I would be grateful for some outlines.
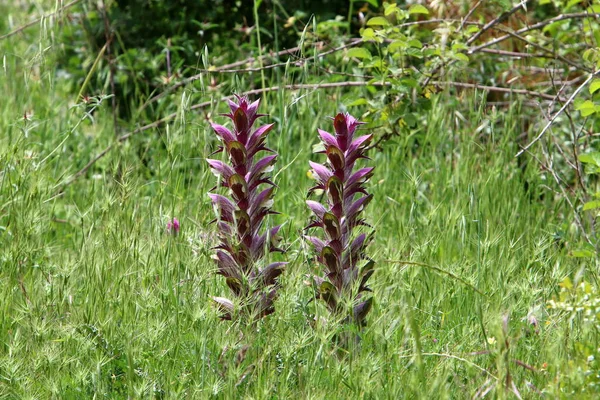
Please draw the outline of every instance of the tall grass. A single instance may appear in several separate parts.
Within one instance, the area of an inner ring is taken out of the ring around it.
[[[460,398],[470,397],[490,385],[496,397],[510,396],[504,385],[508,373],[524,397],[536,397],[536,391],[554,388],[555,372],[568,362],[567,332],[546,311],[546,302],[555,294],[558,281],[582,268],[553,238],[569,210],[543,189],[534,169],[520,169],[515,160],[519,102],[486,129],[473,134],[491,116],[477,92],[462,102],[442,93],[427,116],[428,125],[371,153],[377,172],[368,187],[375,200],[365,212],[377,231],[371,250],[379,265],[370,281],[376,301],[358,351],[341,359],[330,344],[336,327],[312,328],[311,320],[327,313],[303,280],[317,268],[300,237],[309,216],[302,188],[311,187],[307,164],[317,139],[316,127],[327,125],[326,116],[338,113],[341,96],[360,97],[361,91],[280,92],[267,95],[271,115],[278,120],[271,141],[280,154],[275,182],[279,187],[272,224],[283,223],[289,262],[274,315],[261,320],[251,333],[255,338],[242,361],[236,360],[241,344],[236,333],[248,328],[221,321],[208,296],[228,293],[210,257],[216,239],[208,223],[215,216],[205,194],[216,183],[204,161],[216,144],[204,115],[190,112],[184,100],[179,106],[180,118],[165,126],[145,132],[117,146],[85,175],[61,192],[58,186],[113,140],[111,106],[105,102],[90,114],[91,105],[76,104],[49,58],[59,45],[35,29],[0,43],[0,57],[6,59],[0,77],[3,99],[0,103],[0,332],[0,396],[7,398],[207,398]],[[175,216],[181,223],[180,236],[166,235],[166,224]],[[527,321],[530,314],[539,321],[539,334]],[[204,92],[196,95],[206,99],[219,96]],[[220,105],[206,116],[226,111]],[[520,367],[514,360],[536,369]]]

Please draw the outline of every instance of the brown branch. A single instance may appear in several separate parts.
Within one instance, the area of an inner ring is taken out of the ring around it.
[[[546,148],[546,146],[542,146],[542,150],[546,160],[546,164],[541,164],[543,168],[549,172],[552,176],[555,182],[558,186],[561,192],[563,197],[572,210],[575,220],[576,225],[578,226],[584,238],[589,244],[593,244],[588,234],[585,229],[579,213],[577,209],[574,205],[567,193],[566,184],[563,185],[564,181],[553,168],[553,161],[549,153]],[[537,163],[540,163],[539,159]]]
[[[525,43],[530,46],[549,54],[554,58],[559,60],[577,69],[578,70],[582,70],[588,72],[593,72],[590,68],[580,65],[570,60],[563,56],[558,54],[554,51],[547,48],[539,44],[533,42],[518,34],[519,33],[511,32],[502,28],[497,29],[508,34],[508,35],[513,37]],[[484,49],[479,51],[485,51]],[[543,55],[539,57],[544,57]]]
[[[464,18],[462,18],[460,29],[461,31],[464,27],[466,21],[467,22],[476,9],[479,7],[483,0],[479,0],[468,12]]]
[[[543,137],[543,136],[551,126],[558,116],[573,102],[575,98],[581,91],[596,75],[600,74],[600,70],[590,75],[573,93],[569,98],[563,105],[559,111],[552,116],[546,125],[536,138],[520,150],[514,157],[518,157],[526,151]]]
[[[562,14],[555,17],[520,29],[514,32],[514,33],[519,35],[530,31],[539,29],[556,22],[569,19],[577,19],[593,17],[600,17],[600,13],[588,13],[584,12],[580,13]],[[478,46],[473,47],[467,51],[469,55],[484,48],[492,46],[510,38],[512,34],[508,34],[489,41]],[[471,44],[468,41],[467,44]]]
[[[248,64],[256,61],[259,57],[250,57],[250,58],[221,66],[211,70],[200,69],[200,73],[184,79],[176,83],[169,87],[163,92],[151,98],[143,105],[142,109],[154,102],[167,95],[167,94],[202,78],[203,74],[210,72],[216,72],[232,70],[240,66]],[[271,57],[278,57],[284,55],[293,53],[301,50],[300,46],[289,49],[283,50],[273,54],[266,54],[262,56],[262,58]],[[316,44],[322,43],[321,41]]]
[[[210,69],[199,69],[200,73],[187,78],[169,87],[163,92],[151,98],[143,105],[142,109],[173,91],[202,78],[203,74],[212,73],[240,73],[259,72],[266,69],[270,69],[280,67],[285,67],[288,63],[283,63],[273,64],[257,68],[236,69],[238,67],[258,61],[258,57],[250,57],[250,58]],[[355,46],[363,42],[361,38],[353,38],[347,43],[314,56],[298,59],[295,63],[296,66],[300,66],[305,63],[325,56],[347,48]],[[431,20],[415,21],[396,25],[397,28],[403,28],[413,26],[444,22],[455,22],[458,20],[450,19],[429,19]],[[301,46],[284,50],[274,53],[262,55],[262,59],[270,57],[274,58],[286,55],[293,55],[297,52],[302,50]],[[466,21],[463,22],[468,25],[480,25],[482,24]],[[314,46],[323,46],[325,42],[317,42]]]
[[[553,81],[555,80],[537,82],[532,86],[544,86],[542,87],[561,85],[561,91],[564,87],[576,85],[585,78],[585,75],[583,75],[570,80],[559,80]]]
[[[483,34],[490,29],[496,25],[503,22],[508,19],[508,18],[519,10],[526,7],[527,3],[531,3],[531,0],[527,1],[521,1],[510,10],[503,13],[495,19],[484,25],[482,29],[477,32],[466,41],[466,45],[469,45],[479,38]]]
[[[179,82],[168,88],[163,92],[151,98],[144,104],[143,108],[165,96],[169,93],[197,80],[207,73],[232,73],[255,72],[259,72],[263,70],[268,69],[287,66],[287,63],[281,63],[269,65],[258,68],[236,69],[234,68],[251,63],[256,61],[259,57],[254,57],[244,60],[211,69],[201,69],[199,74],[194,75]],[[354,39],[346,44],[316,55],[296,61],[296,65],[299,66],[316,58],[319,58],[346,48],[352,47],[362,42],[362,39]],[[273,58],[285,55],[292,55],[296,52],[302,50],[301,46],[284,50],[268,55],[263,55],[262,58],[272,57]],[[316,45],[319,46],[323,45],[323,42],[317,42]]]
[[[4,35],[0,36],[0,40],[3,40],[21,32],[30,27],[35,25],[44,19],[52,17],[61,12],[81,2],[81,0],[75,0],[67,4],[62,7],[55,12],[44,15]]]
[[[516,89],[483,85],[467,83],[459,82],[434,81],[431,83],[442,86],[445,85],[463,88],[478,89],[507,93],[511,93],[541,98],[548,100],[555,100],[556,96],[528,90],[522,89]]]
[[[498,55],[503,56],[522,58],[555,58],[544,54],[525,53],[509,51],[493,49],[488,49],[486,48],[481,50],[481,52]]]
[[[473,47],[464,53],[471,54],[483,51],[483,49],[512,37],[520,40],[540,50],[553,55],[553,57],[569,65],[574,67],[578,70],[581,70],[592,73],[592,69],[579,65],[563,56],[557,54],[553,51],[546,48],[536,43],[531,42],[519,34],[538,28],[542,27],[554,22],[571,18],[580,18],[592,16],[599,16],[600,14],[580,13],[568,14],[560,15],[554,18],[520,29],[513,33],[504,27],[495,26],[494,21],[498,21],[502,16],[491,22],[485,25],[471,21],[464,21],[460,24],[483,26],[480,30],[468,39],[466,43],[470,44],[479,36],[484,32],[491,29],[507,33],[506,35],[479,46]],[[427,86],[437,73],[445,66],[449,66],[455,63],[456,60],[450,60],[449,62],[436,65],[431,71],[425,81],[424,86]],[[524,4],[522,2],[513,8],[509,13],[514,13]],[[452,23],[455,20],[444,20]],[[431,20],[432,22],[438,20]]]

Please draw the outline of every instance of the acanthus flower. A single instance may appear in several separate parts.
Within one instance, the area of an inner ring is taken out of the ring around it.
[[[237,96],[237,102],[228,100],[230,112],[224,115],[233,121],[234,129],[230,130],[222,125],[212,123],[212,128],[221,141],[221,145],[215,153],[223,152],[227,154],[228,162],[211,159],[207,159],[208,164],[219,180],[219,186],[227,188],[230,196],[213,193],[208,194],[218,213],[217,223],[220,243],[216,248],[215,257],[219,274],[225,277],[228,286],[239,301],[240,309],[236,311],[234,302],[226,298],[212,297],[223,313],[222,318],[230,319],[238,312],[244,313],[251,318],[263,317],[273,312],[278,287],[277,280],[287,262],[275,262],[261,268],[261,261],[266,252],[283,252],[278,246],[279,225],[269,229],[263,229],[265,216],[277,213],[271,210],[275,186],[269,175],[277,158],[276,153],[258,157],[259,152],[275,153],[265,146],[265,139],[275,124],[263,125],[253,130],[254,121],[266,115],[257,113],[260,101],[250,102],[247,97]]]
[[[355,161],[367,158],[365,154],[373,135],[354,136],[358,126],[363,124],[350,115],[340,113],[333,119],[335,135],[320,129],[318,133],[325,150],[319,153],[326,153],[327,165],[310,162],[312,174],[317,179],[317,185],[310,189],[309,193],[319,190],[325,191],[325,204],[310,200],[305,201],[315,216],[307,228],[320,228],[323,233],[322,237],[305,236],[314,248],[317,260],[324,270],[324,276],[313,276],[317,294],[326,304],[329,310],[336,316],[341,316],[343,321],[353,321],[361,326],[365,325],[365,318],[372,306],[372,297],[365,294],[371,291],[366,283],[373,273],[374,261],[368,258],[364,250],[371,239],[365,232],[353,237],[353,229],[361,225],[368,226],[360,215],[373,197],[365,190],[365,184],[373,174],[374,167],[355,169]]]

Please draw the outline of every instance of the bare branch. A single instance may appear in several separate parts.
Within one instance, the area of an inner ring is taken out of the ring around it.
[[[516,12],[521,9],[526,9],[526,5],[532,1],[530,0],[526,1],[521,1],[510,10],[503,13],[495,19],[484,25],[483,28],[476,33],[467,40],[466,44],[469,45],[479,38],[483,34],[490,29],[496,25],[503,22]]]
[[[483,0],[479,0],[468,12],[464,18],[462,19],[460,27],[461,31],[463,29],[466,21],[468,21],[471,16],[474,12],[481,4]]]
[[[483,85],[459,82],[435,81],[431,83],[442,86],[446,85],[451,86],[464,88],[477,89],[500,92],[517,94],[524,95],[541,98],[548,100],[555,100],[556,96],[528,90],[522,89],[516,89]]]
[[[169,87],[163,92],[153,97],[146,102],[142,108],[160,99],[169,93],[200,79],[207,73],[232,73],[255,72],[259,72],[263,70],[268,69],[287,66],[287,63],[281,63],[269,65],[257,68],[236,69],[237,67],[255,62],[259,58],[254,57],[244,60],[207,70],[202,68],[199,73],[183,80]],[[346,44],[311,57],[300,59],[295,64],[299,66],[316,58],[319,58],[346,48],[352,47],[362,43],[362,39],[354,39]],[[268,55],[263,55],[262,58],[273,57],[273,58],[285,55],[292,55],[302,49],[301,46],[292,48]],[[324,42],[317,42],[316,46],[322,46]]]
[[[539,29],[556,22],[569,19],[578,19],[594,17],[600,17],[600,13],[591,13],[583,12],[581,13],[562,14],[553,18],[522,28],[513,33],[521,35],[520,34]],[[510,38],[512,34],[508,34],[489,41],[478,46],[473,47],[466,53],[471,54],[485,48],[492,46]],[[467,44],[473,43],[471,42],[467,42]]]
[[[516,157],[520,156],[543,137],[543,136],[551,126],[558,116],[572,103],[575,98],[583,89],[596,75],[600,74],[600,70],[591,75],[578,87],[564,104],[559,110],[559,111],[552,116],[546,125],[537,137],[527,145],[518,152],[515,156]]]

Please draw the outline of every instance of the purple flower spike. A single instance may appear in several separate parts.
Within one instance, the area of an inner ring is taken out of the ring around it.
[[[322,299],[332,313],[346,321],[353,321],[363,327],[366,323],[366,317],[372,306],[372,297],[366,295],[370,290],[365,284],[373,272],[374,262],[366,256],[365,249],[371,239],[370,235],[362,234],[353,237],[353,227],[367,224],[359,216],[372,198],[367,192],[364,186],[372,175],[374,168],[370,167],[355,170],[354,165],[357,160],[367,158],[365,154],[372,139],[372,135],[365,135],[355,138],[355,132],[358,126],[363,124],[350,115],[340,113],[333,120],[335,135],[319,129],[318,133],[325,150],[327,164],[309,163],[318,184],[308,192],[318,189],[325,191],[324,204],[310,200],[306,201],[314,216],[307,228],[321,228],[323,237],[305,236],[314,249],[317,260],[323,269],[323,276],[314,276],[313,279],[318,297]]]
[[[180,224],[177,218],[174,217],[172,220],[167,223],[167,225],[166,229],[168,234],[172,234],[176,236],[179,234],[180,228]]]
[[[253,129],[254,121],[265,115],[256,113],[261,101],[250,102],[246,96],[236,96],[236,101],[228,100],[230,113],[223,115],[233,121],[233,129],[214,123],[210,125],[222,144],[215,153],[224,152],[227,156],[227,162],[207,158],[207,163],[219,180],[219,186],[227,188],[229,196],[213,193],[208,194],[218,215],[217,222],[220,240],[215,257],[218,267],[218,273],[226,278],[226,284],[239,301],[235,302],[223,297],[212,297],[222,313],[222,319],[231,319],[236,315],[244,315],[252,320],[273,313],[278,286],[277,279],[287,263],[279,262],[264,265],[261,260],[265,253],[282,251],[277,247],[279,226],[264,229],[264,220],[267,215],[276,213],[270,210],[275,187],[269,176],[278,155],[256,155],[262,151],[274,153],[265,146],[265,140],[275,124],[267,124]]]

